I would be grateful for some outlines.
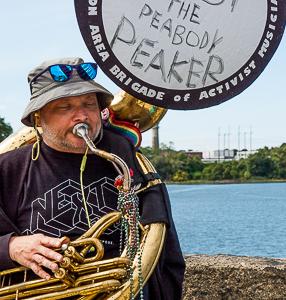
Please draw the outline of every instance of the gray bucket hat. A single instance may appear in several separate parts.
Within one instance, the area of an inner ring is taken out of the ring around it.
[[[96,93],[101,110],[108,107],[113,99],[113,94],[93,80],[83,80],[74,69],[72,78],[64,82],[57,82],[53,80],[50,74],[47,70],[32,83],[31,88],[31,96],[29,104],[27,106],[21,119],[22,123],[28,126],[33,126],[33,119],[31,114],[37,111],[50,102],[57,99],[70,96],[77,96],[90,93]],[[66,58],[46,61],[28,73],[28,82],[30,83],[33,78],[50,66],[56,64],[63,64],[76,65],[84,62],[83,58],[74,57],[76,58]]]

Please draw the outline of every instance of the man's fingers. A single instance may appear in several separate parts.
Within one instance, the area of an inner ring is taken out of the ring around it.
[[[58,265],[56,263],[49,260],[43,256],[39,254],[34,254],[33,257],[34,261],[39,265],[41,265],[53,271],[54,273],[57,269],[58,271]]]
[[[64,236],[61,238],[60,237],[61,245],[63,244],[67,244],[71,241],[70,240],[68,237]]]
[[[37,252],[43,256],[47,258],[55,261],[60,262],[62,261],[63,257],[62,255],[53,250],[43,246],[39,246]]]
[[[45,272],[41,266],[43,266],[55,272],[58,268],[56,262],[62,262],[63,256],[54,250],[61,247],[62,243],[66,242],[66,239],[62,238],[63,239],[49,237],[42,234],[36,234],[31,236],[18,236],[12,237],[9,241],[9,254],[12,259],[20,264],[25,266],[33,270],[35,274],[45,279],[49,279],[51,276],[46,272]]]
[[[61,239],[57,238],[47,237],[49,236],[45,236],[41,237],[40,243],[45,246],[51,248],[57,248],[61,247],[62,242]]]
[[[42,267],[35,262],[31,262],[29,266],[30,270],[31,268],[33,272],[40,277],[47,280],[51,278],[51,276],[46,272],[42,269]]]

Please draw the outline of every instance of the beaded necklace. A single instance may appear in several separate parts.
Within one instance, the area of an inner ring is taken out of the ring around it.
[[[129,258],[130,262],[128,271],[130,283],[130,299],[133,300],[135,299],[134,290],[134,276],[132,262],[137,254],[138,260],[139,286],[140,295],[140,299],[143,300],[143,287],[142,264],[142,249],[140,249],[140,230],[139,199],[133,187],[127,191],[123,191],[122,184],[123,180],[121,175],[115,179],[115,185],[118,189],[119,193],[118,198],[118,210],[122,213],[121,222],[120,245],[120,254],[125,246],[127,253],[127,257]]]

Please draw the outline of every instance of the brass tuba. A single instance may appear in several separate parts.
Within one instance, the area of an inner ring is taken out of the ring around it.
[[[0,272],[0,299],[64,299],[68,297],[76,297],[72,299],[86,300],[93,299],[103,300],[128,299],[137,295],[140,289],[147,281],[151,275],[158,261],[164,242],[166,229],[164,223],[154,223],[146,226],[140,225],[140,250],[131,262],[128,257],[126,248],[122,252],[121,256],[109,259],[103,259],[104,253],[104,247],[99,238],[105,230],[114,223],[119,222],[122,216],[122,212],[112,212],[102,217],[86,232],[82,236],[57,250],[65,257],[58,270],[50,280],[38,279],[28,280],[29,268],[19,267]],[[124,92],[117,95],[111,107],[117,118],[138,123],[141,131],[145,131],[159,122],[166,112],[166,109],[158,108],[134,98]],[[26,144],[32,143],[37,139],[33,128],[24,127],[0,143],[0,154],[20,147]],[[125,181],[124,188],[129,190],[130,186],[128,179],[129,170],[120,159],[113,154],[97,149],[96,154],[117,164],[124,174]],[[144,173],[156,173],[155,169],[145,156],[137,152],[137,159]],[[22,281],[16,284],[11,284],[11,278],[16,272]],[[135,193],[140,193],[147,187],[161,183],[158,178],[148,182],[148,186]],[[133,277],[128,276],[128,270],[132,269]]]

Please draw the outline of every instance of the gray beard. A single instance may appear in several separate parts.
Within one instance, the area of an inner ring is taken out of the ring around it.
[[[79,147],[73,143],[71,143],[64,139],[58,136],[57,132],[48,127],[47,127],[43,124],[42,123],[43,132],[43,136],[46,140],[51,142],[59,148],[67,152],[82,152],[82,153],[86,150],[87,146]],[[101,141],[102,133],[102,126],[101,126],[97,133],[93,136],[89,138],[93,141],[98,138],[99,138],[97,142]]]

